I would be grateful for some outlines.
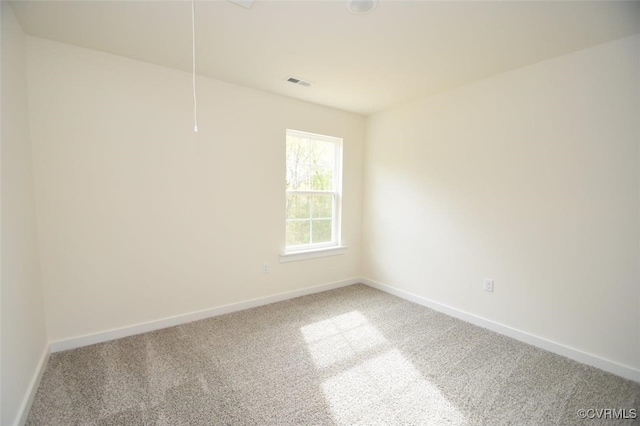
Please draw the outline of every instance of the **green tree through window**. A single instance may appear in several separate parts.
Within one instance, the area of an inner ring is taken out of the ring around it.
[[[341,157],[342,139],[291,130],[287,130],[286,141],[286,239],[287,251],[305,250],[339,245],[339,223],[341,175]]]

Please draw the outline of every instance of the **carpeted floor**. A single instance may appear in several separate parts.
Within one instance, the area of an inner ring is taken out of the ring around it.
[[[356,285],[158,331],[59,353],[52,354],[26,424],[31,425],[330,425],[419,425],[469,425],[630,424],[633,420],[581,420],[577,414],[580,409],[624,409],[627,417],[640,408],[640,385],[455,319],[363,285]]]

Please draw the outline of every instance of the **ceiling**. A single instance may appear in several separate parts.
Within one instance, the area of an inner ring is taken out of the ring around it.
[[[347,11],[344,1],[285,1],[257,0],[249,10],[224,0],[195,1],[197,74],[366,115],[409,101],[530,64],[640,32],[640,1],[419,1],[381,0],[376,9],[368,15],[355,15]],[[189,0],[167,1],[41,1],[19,0],[11,3],[25,33],[191,72],[191,4]],[[314,83],[310,88],[284,82],[291,75]]]

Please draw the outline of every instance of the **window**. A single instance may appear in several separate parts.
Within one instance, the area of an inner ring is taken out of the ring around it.
[[[287,130],[286,135],[286,253],[334,247],[340,246],[340,225],[342,154],[342,139],[292,130]]]

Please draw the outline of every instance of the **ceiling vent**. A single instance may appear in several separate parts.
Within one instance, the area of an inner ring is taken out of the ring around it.
[[[288,77],[286,80],[287,82],[298,85],[306,87],[310,87],[312,84],[311,82],[305,81],[295,77]]]

